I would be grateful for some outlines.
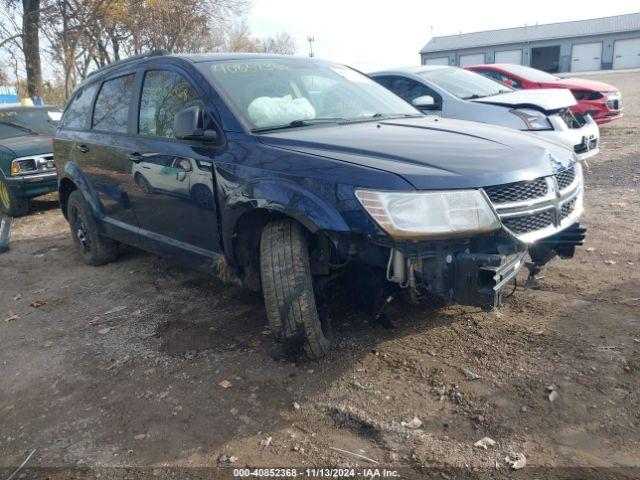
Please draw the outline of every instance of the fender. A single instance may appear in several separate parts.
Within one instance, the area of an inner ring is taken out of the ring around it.
[[[101,221],[106,215],[103,207],[96,192],[95,191],[80,168],[72,160],[65,163],[62,172],[59,172],[59,186],[64,178],[71,180],[83,196],[89,205],[92,213],[97,224],[101,230],[104,230],[103,222]]]
[[[222,230],[223,247],[226,255],[231,258],[233,247],[233,236],[235,232],[237,223],[243,215],[257,209],[283,214],[297,221],[312,233],[324,230],[338,232],[347,232],[351,230],[340,213],[325,200],[294,182],[286,181],[281,178],[264,178],[253,180],[230,192],[223,204]]]

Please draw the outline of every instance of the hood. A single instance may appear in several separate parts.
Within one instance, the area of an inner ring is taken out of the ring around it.
[[[569,90],[559,88],[557,89],[543,89],[537,90],[531,89],[515,91],[472,100],[474,102],[508,106],[509,107],[533,107],[545,113],[550,113],[558,110],[576,105],[576,101],[573,95]]]
[[[25,135],[23,136],[8,138],[0,140],[0,146],[13,152],[14,158],[23,157],[31,155],[47,154],[53,151],[51,137],[42,135]]]
[[[577,78],[563,78],[556,82],[546,83],[543,85],[554,88],[565,88],[573,90],[584,90],[600,92],[614,92],[619,90],[615,87],[606,83],[594,80],[590,80]]]
[[[259,140],[264,144],[281,149],[320,156],[393,173],[400,176],[420,190],[453,188],[475,188],[531,179],[551,175],[566,168],[574,162],[574,152],[559,145],[548,142],[536,136],[506,128],[472,122],[431,117],[416,118],[337,125],[324,125],[284,130],[260,135]]]

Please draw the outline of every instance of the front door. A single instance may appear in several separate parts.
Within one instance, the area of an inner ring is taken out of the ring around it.
[[[182,74],[171,70],[150,70],[145,73],[142,83],[135,141],[131,143],[128,154],[132,165],[132,179],[137,188],[132,199],[139,225],[141,240],[147,242],[147,247],[163,253],[172,253],[177,249],[211,258],[220,248],[215,196],[213,159],[217,151],[216,146],[176,139],[173,134],[173,119],[177,112],[194,105],[205,107],[195,89]]]

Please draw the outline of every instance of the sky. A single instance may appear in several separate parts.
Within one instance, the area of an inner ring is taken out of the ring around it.
[[[431,37],[494,29],[603,17],[638,12],[640,7],[636,0],[525,0],[518,2],[478,0],[445,0],[441,1],[411,0],[378,1],[374,0],[325,0],[313,2],[306,0],[255,0],[247,16],[254,36],[269,36],[285,30],[295,38],[298,55],[309,55],[307,36],[315,37],[314,50],[316,57],[343,63],[367,72],[390,67],[419,65],[419,51]]]

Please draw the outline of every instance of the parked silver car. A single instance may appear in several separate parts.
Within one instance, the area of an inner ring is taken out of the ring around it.
[[[376,72],[369,75],[376,81],[426,113],[451,118],[493,124],[530,132],[570,148],[582,160],[599,153],[599,128],[590,115],[576,116],[568,109],[577,103],[571,92],[565,89],[522,90],[515,91],[506,86],[473,72],[455,67],[424,65]]]

